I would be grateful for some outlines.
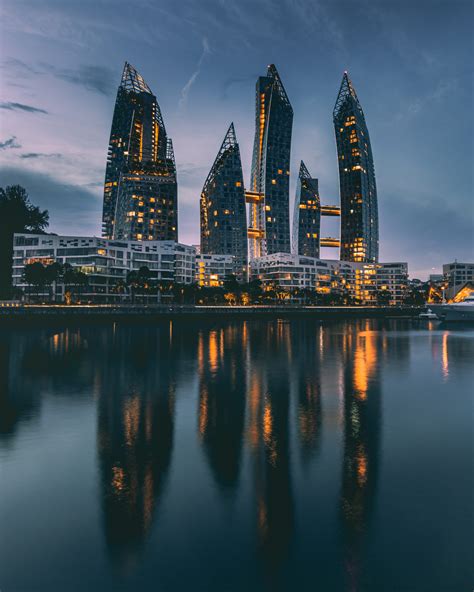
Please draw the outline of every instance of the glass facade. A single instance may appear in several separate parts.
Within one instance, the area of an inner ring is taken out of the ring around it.
[[[311,177],[303,161],[301,161],[297,185],[294,208],[293,225],[293,249],[295,254],[310,257],[319,258],[320,248],[320,240],[321,208],[318,187],[318,179]]]
[[[206,254],[231,255],[235,256],[235,273],[238,279],[245,279],[247,269],[247,229],[245,195],[239,146],[237,142],[233,122],[229,128],[202,190],[200,203],[201,253]]]
[[[167,136],[159,105],[156,98],[140,74],[126,62],[116,100],[109,145],[104,191],[103,216],[103,238],[134,240],[177,240],[177,184],[175,160],[171,141]]]
[[[343,78],[333,113],[338,156],[340,184],[341,214],[341,247],[340,260],[372,263],[378,261],[379,241],[377,194],[373,159],[369,135],[362,108],[346,71]]]
[[[253,192],[260,194],[261,198],[250,203],[249,218],[250,218],[249,247],[251,258],[278,252],[290,252],[289,195],[290,156],[293,116],[293,110],[275,66],[269,65],[266,76],[259,77],[256,86],[256,110],[255,133],[251,175],[251,188]]]

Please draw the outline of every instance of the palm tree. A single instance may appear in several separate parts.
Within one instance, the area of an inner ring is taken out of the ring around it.
[[[115,283],[110,289],[110,293],[119,295],[121,301],[123,300],[123,296],[126,292],[127,288],[127,286],[126,282],[122,279],[118,279]]]
[[[53,300],[53,295],[56,301],[56,286],[58,282],[62,279],[64,272],[64,268],[62,264],[58,262],[54,262],[45,268],[47,283],[50,287],[50,301]]]
[[[47,210],[42,211],[37,207],[32,205],[29,200],[28,194],[24,188],[19,185],[15,185],[0,188],[0,297],[8,297],[11,290],[13,247],[13,234],[26,232],[37,233],[43,233],[49,222],[49,215]]]
[[[136,291],[139,286],[139,279],[138,272],[136,271],[130,271],[127,273],[126,280],[126,285],[130,288],[132,304],[136,303],[135,302],[135,295]]]
[[[87,275],[83,272],[75,268],[71,264],[65,263],[63,269],[62,280],[64,284],[64,292],[66,303],[70,304],[72,300],[73,287],[78,287],[79,294],[83,293],[82,292],[82,288],[88,284],[89,279]]]

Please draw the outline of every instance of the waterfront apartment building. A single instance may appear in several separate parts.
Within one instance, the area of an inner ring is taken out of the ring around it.
[[[340,284],[352,297],[356,303],[367,304],[376,304],[381,302],[381,296],[386,291],[386,296],[382,301],[387,304],[402,305],[408,284],[408,263],[400,262],[376,263],[374,264],[340,261],[338,269]]]
[[[160,108],[156,98],[140,74],[126,62],[117,94],[110,136],[104,188],[102,237],[109,239],[130,240],[177,240],[178,232],[177,207],[177,187],[176,168],[172,144],[167,135]]]
[[[381,303],[381,294],[385,296],[382,303],[393,305],[402,305],[408,281],[408,269],[406,263],[385,263],[369,264],[332,260],[322,260],[315,258],[302,256],[295,254],[277,253],[255,259],[250,262],[252,279],[259,279],[265,287],[278,286],[289,292],[296,289],[312,289],[321,294],[346,294],[357,304],[371,305]]]
[[[453,263],[443,264],[443,276],[447,286],[445,297],[448,299],[454,298],[462,287],[469,283],[474,285],[474,263],[465,263],[454,261]]]
[[[258,77],[256,89],[255,133],[251,174],[251,190],[254,196],[249,205],[249,250],[251,258],[278,252],[290,252],[289,193],[291,140],[292,134],[293,110],[275,65],[269,65],[266,76]]]
[[[293,252],[299,255],[310,257],[319,258],[320,254],[321,207],[318,186],[318,179],[312,178],[303,161],[301,161],[299,172],[294,206],[293,225]]]
[[[330,293],[331,288],[335,286],[337,267],[337,261],[323,261],[316,258],[308,257],[287,253],[275,253],[250,260],[251,278],[260,280],[264,289],[268,289],[273,286],[282,288],[290,292],[295,289],[304,289],[315,290],[320,293]]]
[[[82,299],[98,302],[111,302],[123,300],[118,287],[126,282],[128,272],[137,271],[144,266],[150,270],[150,279],[165,285],[169,282],[187,284],[195,282],[195,248],[172,241],[122,241],[91,237],[60,236],[45,234],[14,234],[13,270],[13,286],[22,289],[27,292],[29,288],[24,280],[24,269],[27,264],[39,262],[46,266],[53,263],[69,264],[75,269],[87,274],[88,282],[81,292]],[[57,285],[55,299],[61,302],[64,298],[64,286]]]
[[[337,148],[340,185],[341,222],[340,251],[340,260],[373,263],[378,262],[379,240],[377,195],[374,165],[369,135],[363,111],[347,73],[345,71],[334,109],[333,116]]]
[[[240,265],[240,259],[228,254],[196,254],[196,269],[195,281],[199,286],[210,287],[219,287],[223,286],[226,279],[233,275],[237,277],[236,270]]]
[[[200,226],[201,236],[200,253],[219,256],[232,256],[234,260],[234,273],[239,281],[245,280],[247,275],[247,226],[245,197],[242,168],[239,146],[237,142],[233,123],[231,123],[212,167],[202,189],[200,203]]]

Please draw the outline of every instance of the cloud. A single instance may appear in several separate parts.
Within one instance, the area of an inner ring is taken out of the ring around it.
[[[446,80],[440,80],[434,89],[422,96],[417,97],[407,104],[406,112],[400,112],[397,117],[399,119],[403,119],[405,115],[412,116],[416,115],[426,109],[426,106],[431,103],[441,102],[445,98],[456,91],[458,84],[457,79],[448,79]]]
[[[57,78],[83,87],[90,91],[99,93],[105,96],[113,95],[116,79],[114,71],[107,67],[94,65],[81,65],[75,69],[59,69],[51,65],[43,64],[47,71]]]
[[[40,72],[32,66],[23,61],[16,58],[9,57],[2,62],[2,68],[7,69],[14,70],[16,75],[20,75],[27,76],[39,74]]]
[[[20,103],[12,102],[0,102],[0,109],[29,112],[30,113],[35,113],[48,114],[48,112],[44,109],[24,104]]]
[[[61,158],[61,155],[58,153],[41,153],[32,152],[28,153],[22,153],[19,158],[26,159],[49,158]]]
[[[260,75],[259,73],[255,73],[246,76],[234,77],[228,78],[222,82],[222,95],[221,95],[224,100],[228,98],[230,89],[235,85],[246,84],[250,82],[254,82]]]
[[[86,64],[80,65],[76,68],[58,68],[54,65],[43,62],[34,66],[15,58],[8,58],[2,62],[2,68],[8,71],[12,79],[24,78],[28,78],[32,76],[43,76],[47,74],[54,76],[54,77],[83,87],[90,91],[109,96],[113,94],[116,82],[115,72],[111,69],[107,67],[93,64]]]
[[[426,275],[434,264],[438,267],[454,258],[471,260],[473,255],[472,244],[472,216],[466,215],[465,211],[458,211],[454,205],[445,202],[441,195],[428,195],[424,192],[412,191],[410,197],[404,197],[401,192],[387,192],[379,202],[381,247],[381,261],[408,261],[410,274],[414,268],[419,275],[424,268]],[[450,227],[457,230],[444,239],[439,240],[446,235],[447,219]]]
[[[21,184],[28,192],[32,203],[43,209],[48,209],[50,216],[50,224],[49,231],[60,234],[100,236],[102,201],[102,196],[81,186],[63,182],[55,177],[29,169],[22,169],[17,167],[5,166],[0,169],[0,175],[3,185]]]
[[[196,165],[191,163],[187,163],[179,164],[178,162],[177,168],[178,182],[180,187],[185,187],[195,189],[201,187],[205,180],[211,165],[209,167]]]
[[[0,150],[5,150],[10,149],[21,148],[21,146],[16,140],[16,136],[13,136],[8,139],[4,141],[0,141]]]
[[[203,37],[202,42],[203,49],[195,70],[187,82],[181,90],[181,94],[180,99],[178,104],[179,108],[183,108],[186,105],[189,93],[192,87],[200,73],[203,62],[206,56],[211,53],[209,43],[206,37]]]

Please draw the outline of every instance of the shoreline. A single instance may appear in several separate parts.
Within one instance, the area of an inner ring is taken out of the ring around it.
[[[84,322],[121,321],[127,322],[156,321],[164,319],[195,318],[216,319],[239,318],[302,318],[325,319],[380,318],[416,318],[423,307],[369,306],[293,306],[289,305],[279,306],[258,305],[254,306],[205,306],[183,305],[136,305],[132,306],[108,305],[26,305],[24,306],[0,307],[0,326],[8,324],[25,324],[55,321],[78,321]]]

